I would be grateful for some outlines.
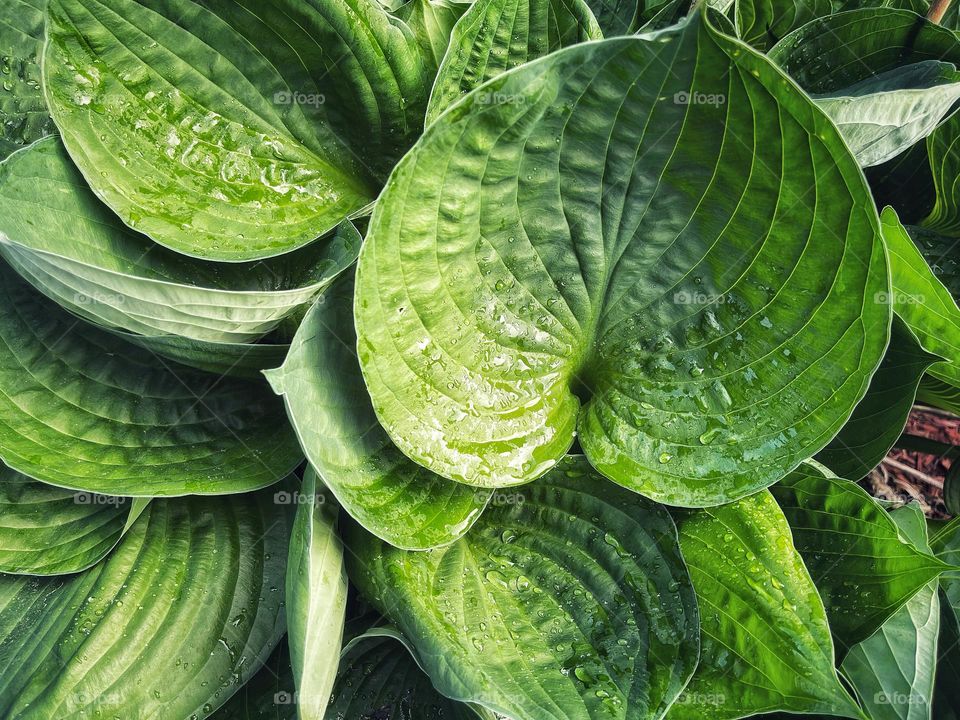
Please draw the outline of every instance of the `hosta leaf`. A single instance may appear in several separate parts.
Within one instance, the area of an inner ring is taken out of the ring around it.
[[[41,86],[40,57],[43,43],[46,0],[0,0],[0,160],[19,148],[37,139],[53,133],[55,129],[47,111]]]
[[[347,594],[347,579],[343,561],[343,548],[335,527],[338,508],[335,503],[326,503],[324,495],[318,492],[316,474],[309,469],[304,476],[290,547],[286,583],[288,632],[291,660],[296,684],[299,720],[323,720],[337,671],[343,633]]]
[[[870,720],[928,720],[931,716],[940,622],[940,610],[937,580],[925,586],[883,624],[876,633],[850,650],[842,663],[841,671],[859,695]],[[930,551],[926,535],[925,520],[919,506],[910,506],[892,511],[891,515],[912,542],[926,552]],[[919,528],[919,534],[904,526],[909,524]]]
[[[767,50],[792,31],[805,25],[812,20],[831,13],[831,0],[736,0],[734,13],[737,35],[747,43],[760,50]]]
[[[356,298],[360,359],[379,419],[402,452],[439,474],[476,486],[518,485],[541,475],[569,449],[575,430],[591,463],[616,482],[671,505],[698,506],[725,502],[773,483],[835,436],[863,394],[886,346],[890,308],[870,300],[888,288],[876,214],[858,167],[831,122],[763,58],[713,29],[700,15],[661,33],[576,45],[504,74],[475,90],[431,126],[398,167],[377,205],[359,262]],[[486,103],[488,97],[511,98],[511,102]]]
[[[124,226],[86,185],[57,138],[47,138],[14,155],[0,166],[0,254],[43,292],[77,314],[98,324],[147,336],[170,335],[214,343],[248,343],[269,333],[286,317],[307,305],[331,280],[355,260],[360,244],[360,235],[348,220],[330,238],[271,261],[221,266],[189,258],[154,244],[150,239]]]
[[[960,387],[948,384],[936,378],[925,375],[918,388],[917,401],[921,403],[926,404],[946,410],[960,416]]]
[[[75,492],[40,483],[0,465],[0,573],[40,575],[53,575],[79,572],[98,562],[112,550],[125,530],[144,508],[143,501],[134,502],[127,498]]]
[[[840,477],[860,479],[865,476],[883,460],[902,432],[915,400],[918,386],[926,370],[940,358],[925,351],[914,334],[900,318],[895,315],[891,332],[891,340],[881,365],[871,381],[869,390],[839,434],[815,457]]]
[[[394,15],[402,20],[410,27],[424,51],[425,56],[434,73],[439,66],[447,50],[454,26],[470,6],[469,0],[410,0],[395,11]]]
[[[207,375],[175,364],[164,364],[150,353],[82,322],[37,292],[4,263],[0,268],[0,457],[9,466],[29,476],[55,485],[106,494],[145,496],[241,492],[276,483],[303,459],[295,436],[285,421],[283,407],[265,384]]]
[[[601,29],[604,36],[609,37],[631,34],[643,24],[643,15],[649,4],[654,11],[661,5],[667,3],[655,1],[647,4],[646,0],[585,0]]]
[[[923,587],[951,567],[906,539],[881,505],[855,483],[832,476],[813,464],[804,464],[771,490],[789,522],[796,546],[808,568],[826,608],[834,636],[841,648],[846,649],[870,636],[892,615]]]
[[[308,458],[345,509],[369,531],[397,547],[412,549],[424,549],[451,543],[466,532],[487,504],[492,491],[471,488],[438,476],[407,458],[397,449],[378,422],[366,390],[355,353],[356,342],[351,301],[353,288],[352,278],[337,282],[308,312],[293,341],[289,355],[281,368],[266,373],[275,390],[283,395],[289,415]]]
[[[931,548],[939,558],[952,565],[960,567],[960,519],[954,519],[931,537],[930,544]],[[954,578],[942,578],[941,584],[952,606],[960,611],[960,579]]]
[[[476,703],[517,720],[661,717],[691,675],[696,664],[698,623],[694,594],[678,548],[674,524],[664,509],[637,495],[604,482],[581,456],[570,456],[544,478],[517,491],[514,503],[490,506],[467,535],[450,546],[427,553],[401,551],[358,531],[348,534],[348,569],[362,591],[397,624],[414,647],[437,689],[447,697]]]
[[[585,0],[476,0],[454,29],[449,49],[437,76],[427,109],[427,123],[432,122],[447,108],[464,94],[488,80],[512,68],[566,46],[603,37],[600,28]],[[504,100],[491,97],[491,103]]]
[[[893,288],[892,303],[897,314],[904,320],[926,349],[945,359],[929,368],[930,375],[954,385],[960,385],[960,309],[951,293],[936,276],[892,208],[885,208],[881,218],[884,240],[889,254]]]
[[[960,716],[960,623],[945,594],[941,589],[939,599],[941,614],[938,660],[934,690],[933,719],[938,720],[957,720]]]
[[[287,641],[283,640],[261,669],[218,710],[211,716],[211,720],[298,720],[295,689]]]
[[[263,369],[274,367],[283,362],[289,349],[289,344],[265,341],[256,343],[230,343],[202,341],[172,335],[146,336],[116,331],[112,331],[117,335],[164,358],[214,374],[261,379]]]
[[[893,69],[856,83],[839,91],[817,97],[817,103],[834,120],[862,167],[877,165],[895,157],[932,132],[960,98],[960,75],[953,64],[929,60]]]
[[[763,491],[735,503],[685,514],[679,523],[681,548],[695,587],[701,614],[701,659],[695,675],[668,716],[673,720],[738,718],[778,710],[860,718],[859,709],[841,685],[834,668],[834,650],[824,606],[799,553],[793,546],[787,521],[769,492]]]
[[[355,719],[359,720],[416,718],[416,720],[464,720],[493,719],[487,710],[476,711],[472,706],[445,698],[434,689],[429,678],[414,660],[404,644],[391,634],[376,630],[353,640],[345,649],[325,720]]]
[[[260,667],[283,635],[283,576],[290,525],[287,508],[270,503],[268,492],[220,498],[189,498],[153,501],[107,560],[78,575],[62,578],[29,578],[0,575],[0,715],[10,720],[75,719],[94,717],[151,718],[206,718]]]
[[[224,3],[166,0],[145,5],[133,0],[51,0],[49,12],[44,84],[50,109],[69,152],[97,194],[127,223],[160,243],[185,254],[230,262],[274,256],[309,243],[373,201],[385,176],[420,131],[432,74],[413,32],[372,0],[280,0],[266,4],[252,0]]]
[[[927,148],[932,175],[935,201],[930,213],[921,223],[925,227],[954,239],[960,237],[960,186],[957,181],[960,174],[960,151],[956,148],[960,135],[960,118],[952,118],[927,140]]]

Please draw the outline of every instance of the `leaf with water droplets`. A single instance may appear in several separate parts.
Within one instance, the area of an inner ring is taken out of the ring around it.
[[[277,483],[303,460],[296,436],[286,422],[283,406],[264,383],[211,375],[171,363],[160,363],[155,355],[80,320],[39,293],[0,260],[0,460],[31,478],[62,487],[113,495],[150,496],[242,492]]]
[[[447,108],[472,89],[512,68],[546,55],[558,49],[584,41],[603,38],[600,28],[585,0],[476,0],[454,28],[447,53],[443,60],[434,84],[427,111],[427,124],[431,123]],[[489,102],[496,102],[497,98],[491,97]]]
[[[327,497],[318,486],[316,474],[311,468],[305,472],[301,490],[297,498],[297,513],[290,542],[286,582],[288,635],[300,720],[323,720],[336,674],[343,632],[347,595],[347,579],[343,561],[343,547],[336,532],[337,504]]]
[[[699,668],[670,713],[671,720],[724,720],[779,710],[860,718],[858,706],[843,688],[834,668],[834,649],[824,608],[811,577],[791,540],[789,525],[769,491],[765,490],[734,503],[684,514],[679,523],[681,548],[690,572],[700,607],[702,647]]]
[[[91,191],[57,139],[48,137],[15,154],[0,166],[0,253],[19,273],[45,294],[78,315],[101,326],[139,335],[139,341],[158,353],[184,362],[184,354],[175,352],[177,338],[204,344],[206,364],[218,356],[233,359],[229,349],[237,345],[252,343],[275,331],[286,318],[297,316],[339,274],[355,261],[362,238],[348,220],[329,237],[273,260],[231,265],[217,265],[189,258],[156,245],[150,239],[126,227]],[[165,352],[173,341],[175,351]]]
[[[844,650],[868,637],[923,587],[951,567],[922,549],[905,537],[883,507],[856,483],[836,477],[822,466],[806,463],[771,490],[790,523],[795,543],[807,566],[827,609],[831,629],[840,649]]]
[[[0,464],[0,573],[39,575],[55,575],[79,572],[102,560],[113,548],[149,501],[72,491],[37,482]]]
[[[43,82],[50,110],[70,154],[97,194],[127,223],[167,247],[192,256],[232,262],[271,257],[308,244],[349,217],[360,213],[375,199],[386,176],[420,132],[435,67],[409,27],[371,0],[280,0],[266,4],[255,0],[221,3],[169,0],[148,5],[132,0],[50,0]]]
[[[297,720],[297,701],[288,644],[283,640],[261,669],[246,683],[218,710],[210,716],[210,720]]]
[[[434,472],[474,487],[520,485],[544,474],[570,447],[576,434],[589,460],[610,479],[664,503],[706,507],[741,497],[774,483],[834,437],[865,392],[887,344],[891,309],[871,298],[890,289],[877,214],[859,168],[831,121],[769,61],[713,28],[699,13],[677,26],[655,33],[574,45],[507,72],[478,87],[431,125],[394,172],[375,210],[358,265],[355,305],[361,367],[380,421],[402,452]]]
[[[257,493],[219,498],[183,498],[152,501],[106,560],[78,575],[48,578],[0,575],[0,714],[8,720],[160,717],[169,718],[207,717],[260,668],[284,634],[283,576],[292,515],[289,507],[271,502],[272,489]],[[242,615],[246,622],[232,621]]]
[[[493,491],[471,488],[431,473],[399,452],[377,420],[356,359],[352,304],[353,278],[344,278],[338,282],[310,309],[297,332],[282,368],[265,372],[275,391],[283,396],[290,417],[309,461],[344,508],[368,530],[393,545],[407,549],[425,549],[451,543],[465,533],[481,514]]]
[[[0,0],[0,161],[16,150],[40,138],[55,133],[55,128],[47,110],[41,86],[41,70],[39,61],[43,43],[46,0]]]
[[[408,637],[437,689],[448,697],[477,704],[518,720],[553,717],[575,720],[660,718],[678,695],[696,666],[698,625],[695,597],[678,548],[674,523],[663,507],[603,480],[581,456],[570,456],[543,478],[515,491],[512,503],[492,504],[465,536],[453,544],[430,552],[412,552],[396,549],[357,528],[347,532],[348,569],[361,590]]]

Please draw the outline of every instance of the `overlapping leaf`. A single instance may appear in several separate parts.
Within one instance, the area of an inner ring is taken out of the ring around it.
[[[156,356],[79,320],[37,292],[4,263],[0,267],[0,460],[28,476],[59,486],[114,495],[146,496],[243,492],[275,483],[291,471],[303,458],[296,437],[285,421],[283,406],[264,383],[222,378],[160,361]]]
[[[302,250],[269,261],[232,265],[218,265],[188,258],[161,247],[126,226],[89,190],[57,138],[44,139],[9,158],[0,168],[0,254],[39,289],[75,313],[101,325],[143,335],[152,349],[160,351],[177,336],[206,343],[206,357],[217,357],[220,344],[239,344],[254,341],[273,331],[282,320],[303,308],[335,277],[355,260],[360,244],[359,232],[347,221],[334,234]]]
[[[55,131],[44,101],[41,85],[40,57],[42,49],[46,0],[0,0],[0,160],[19,148]]]
[[[379,419],[403,452],[440,475],[478,486],[521,484],[546,472],[571,445],[575,428],[589,460],[609,478],[670,505],[702,506],[728,501],[773,483],[835,435],[863,394],[886,346],[890,309],[869,299],[888,288],[876,214],[859,169],[832,124],[766,60],[712,29],[700,15],[657,34],[573,46],[493,79],[432,125],[398,167],[376,208],[358,268],[356,306],[361,364]]]
[[[734,4],[734,13],[737,35],[747,43],[761,50],[767,50],[788,34],[815,19],[829,14],[831,10],[831,0],[737,0]]]
[[[698,625],[695,596],[677,544],[675,525],[664,509],[637,495],[603,481],[581,456],[572,456],[539,481],[516,491],[513,503],[489,507],[468,534],[450,546],[427,553],[400,551],[360,531],[348,534],[350,578],[409,638],[437,689],[449,698],[474,702],[517,720],[551,717],[579,720],[602,718],[659,718],[678,695],[696,666]]]
[[[468,530],[488,502],[492,491],[467,487],[434,474],[407,458],[392,442],[378,422],[366,390],[355,353],[355,335],[352,309],[353,283],[351,278],[337,282],[307,313],[291,345],[291,350],[283,366],[266,374],[275,390],[284,396],[287,410],[307,457],[345,509],[368,530],[398,548],[425,549],[453,542]]]
[[[910,328],[896,315],[892,327],[890,344],[866,395],[857,406],[853,414],[841,432],[815,457],[839,476],[858,479],[864,477],[883,460],[902,432],[917,395],[917,390],[925,371],[940,358],[925,351]],[[882,297],[875,299],[884,303],[888,298]]]
[[[283,640],[261,669],[218,710],[210,716],[211,720],[298,720],[296,698],[288,645]]]
[[[499,74],[565,46],[588,40],[600,39],[603,35],[585,0],[476,0],[454,29],[449,48],[438,73],[427,108],[427,123],[431,122],[464,94]],[[499,101],[491,96],[490,101]]]
[[[146,505],[144,500],[133,502],[128,498],[74,492],[37,482],[0,464],[0,573],[40,575],[53,575],[79,572],[98,562],[109,553]]]
[[[171,0],[146,4],[130,0],[52,0],[49,8],[44,83],[47,100],[67,149],[97,194],[128,224],[174,250],[209,259],[237,261],[274,256],[308,243],[371,203],[388,172],[421,130],[433,70],[414,32],[373,0],[280,0],[266,4],[252,0],[224,3]]]
[[[337,506],[318,491],[316,474],[310,469],[305,474],[298,504],[287,565],[286,592],[290,654],[297,695],[299,720],[322,720],[325,716],[337,670],[343,634],[347,592],[347,579],[343,561],[343,548],[336,531]]]
[[[65,578],[34,578],[0,575],[0,715],[11,720],[54,718],[69,720],[92,717],[207,717],[265,662],[283,634],[283,574],[290,527],[288,508],[271,504],[268,492],[218,499],[189,498],[153,501],[107,560],[78,575]]]
[[[680,544],[694,584],[701,613],[701,657],[696,673],[668,717],[678,720],[738,718],[777,710],[860,718],[859,708],[842,686],[834,668],[834,650],[824,606],[799,553],[793,546],[787,521],[769,492],[765,491],[724,506],[692,512],[680,519]]]
[[[805,464],[771,489],[790,525],[796,547],[807,566],[827,610],[831,630],[841,649],[845,650],[869,637],[892,615],[922,588],[951,567],[914,544],[903,536],[890,516],[868,493],[852,482],[835,477],[814,465]]]

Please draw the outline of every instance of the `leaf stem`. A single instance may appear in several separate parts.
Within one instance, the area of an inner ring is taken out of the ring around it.
[[[884,459],[883,463],[902,471],[921,481],[939,489],[943,490],[943,482],[916,469],[888,457]]]
[[[951,3],[951,0],[934,0],[931,5],[926,16],[928,20],[936,24],[940,23]]]

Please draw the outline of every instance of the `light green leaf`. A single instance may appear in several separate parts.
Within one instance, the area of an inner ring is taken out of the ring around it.
[[[112,550],[129,524],[135,511],[129,498],[74,492],[37,482],[0,464],[0,573],[39,575],[55,575],[79,572],[100,561]]]
[[[821,467],[806,463],[771,490],[789,522],[796,546],[808,568],[826,608],[832,632],[840,648],[846,649],[868,638],[892,615],[922,588],[951,567],[906,539],[882,506],[855,483],[832,476]]]
[[[881,218],[884,239],[890,260],[893,294],[891,300],[894,309],[916,335],[925,349],[943,358],[942,362],[935,363],[928,371],[931,375],[953,385],[960,385],[960,309],[951,293],[936,276],[891,207],[883,210]]]
[[[0,265],[0,457],[7,465],[31,477],[54,485],[104,494],[146,496],[243,492],[269,485],[285,477],[303,458],[296,438],[285,420],[283,408],[264,383],[226,379],[160,361],[156,356],[84,323],[35,291],[4,263]]]
[[[442,61],[449,45],[454,26],[470,6],[470,2],[464,2],[460,0],[410,0],[392,13],[405,22],[413,32],[421,46],[434,74]]]
[[[47,138],[11,156],[0,167],[0,255],[44,293],[80,316],[103,326],[146,336],[178,336],[211,343],[249,343],[269,333],[285,318],[306,307],[320,291],[355,260],[362,238],[348,220],[329,238],[273,260],[232,265],[216,265],[186,257],[161,247],[123,225],[86,185],[57,138]]]
[[[278,394],[282,394],[292,423],[309,460],[345,509],[369,531],[399,548],[422,549],[448,544],[463,535],[481,514],[493,491],[467,487],[434,474],[401,454],[377,421],[355,354],[356,341],[352,311],[353,281],[349,277],[337,282],[308,312],[292,343],[290,352],[282,367],[265,373]]]
[[[798,551],[793,547],[789,524],[769,492],[763,491],[735,503],[685,514],[679,522],[681,551],[690,570],[701,613],[701,660],[692,680],[668,716],[672,720],[737,718],[779,710],[860,718],[859,708],[843,688],[834,668],[834,649],[823,603]]]
[[[960,387],[951,385],[929,375],[925,375],[918,389],[917,401],[921,403],[946,410],[960,416]]]
[[[736,0],[734,14],[737,35],[745,42],[760,50],[767,50],[792,31],[802,27],[812,20],[831,13],[831,0]]]
[[[343,561],[343,548],[336,531],[337,505],[318,492],[316,474],[310,468],[305,473],[301,492],[297,499],[297,513],[290,544],[286,583],[288,632],[291,659],[296,685],[299,720],[323,720],[336,676],[342,640],[347,596],[347,579]]]
[[[430,127],[398,167],[378,203],[359,260],[356,299],[360,360],[376,413],[401,451],[440,475],[479,487],[522,484],[545,473],[570,447],[576,430],[587,456],[600,471],[620,484],[671,505],[702,506],[726,502],[771,484],[830,442],[860,400],[886,346],[891,309],[870,299],[889,288],[877,216],[859,168],[831,122],[766,59],[709,27],[700,14],[664,32],[576,45],[505,73],[473,91]],[[488,97],[514,98],[514,102],[486,103]]]
[[[937,579],[925,586],[885,622],[871,637],[850,649],[841,666],[841,671],[859,696],[871,720],[929,720],[931,716],[940,626],[940,609]],[[891,511],[891,516],[918,547],[926,552],[931,552],[926,536],[925,518],[917,505]],[[912,530],[904,525],[914,525]]]
[[[162,0],[145,5],[134,0],[50,0],[43,83],[51,112],[70,154],[95,191],[126,223],[170,248],[189,255],[232,262],[274,256],[309,243],[373,202],[389,171],[420,132],[433,73],[412,30],[372,0],[280,0],[266,4],[252,0],[214,4],[183,0]]]
[[[871,381],[869,390],[839,434],[815,458],[841,477],[858,479],[864,477],[882,461],[903,431],[917,395],[918,386],[926,370],[941,358],[925,351],[914,334],[900,318],[895,316],[892,326],[891,339],[883,361]]]
[[[46,0],[0,0],[0,160],[19,148],[56,131],[45,105],[41,85],[41,71],[39,63],[43,43]]]
[[[415,648],[435,687],[447,697],[481,705],[517,720],[560,718],[567,720],[660,718],[677,696],[696,667],[698,623],[694,594],[677,545],[675,524],[662,507],[602,480],[581,456],[570,456],[545,478],[516,491],[514,503],[490,506],[468,534],[450,546],[424,553],[398,550],[358,530],[347,534],[351,577],[370,600],[393,620]]]
[[[153,501],[107,560],[76,576],[53,578],[0,577],[0,715],[9,720],[78,720],[91,717],[156,718],[205,718],[230,697],[267,659],[284,632],[282,584],[290,526],[287,508],[269,503],[269,492],[218,498],[189,498]]]
[[[427,109],[427,124],[431,123],[445,110],[462,96],[484,82],[526,62],[542,57],[562,47],[603,37],[600,28],[585,0],[476,0],[454,29],[449,48],[438,73]],[[510,102],[505,98],[490,97],[489,102]]]
[[[955,241],[960,235],[960,187],[957,180],[960,175],[960,153],[956,147],[960,134],[960,118],[952,118],[927,139],[927,150],[932,174],[935,199],[930,214],[921,221],[921,225],[935,232],[948,236]]]
[[[960,75],[953,64],[928,60],[889,70],[832,93],[816,97],[817,104],[834,120],[862,167],[877,165],[895,157],[932,132],[947,115],[960,96]]]
[[[378,630],[357,637],[345,648],[330,704],[327,711],[326,720],[382,718],[386,720],[413,718],[417,720],[475,720],[479,717],[492,720],[493,716],[486,709],[475,710],[472,706],[445,698],[434,689],[429,678],[411,656],[411,652],[399,638]]]
[[[273,334],[263,341],[255,343],[231,343],[200,341],[172,335],[144,336],[113,330],[114,334],[163,358],[214,374],[258,379],[262,378],[261,371],[265,368],[275,367],[284,361],[290,344],[270,341]]]
[[[284,639],[261,669],[218,710],[210,716],[211,720],[298,720],[295,690],[288,645]]]

